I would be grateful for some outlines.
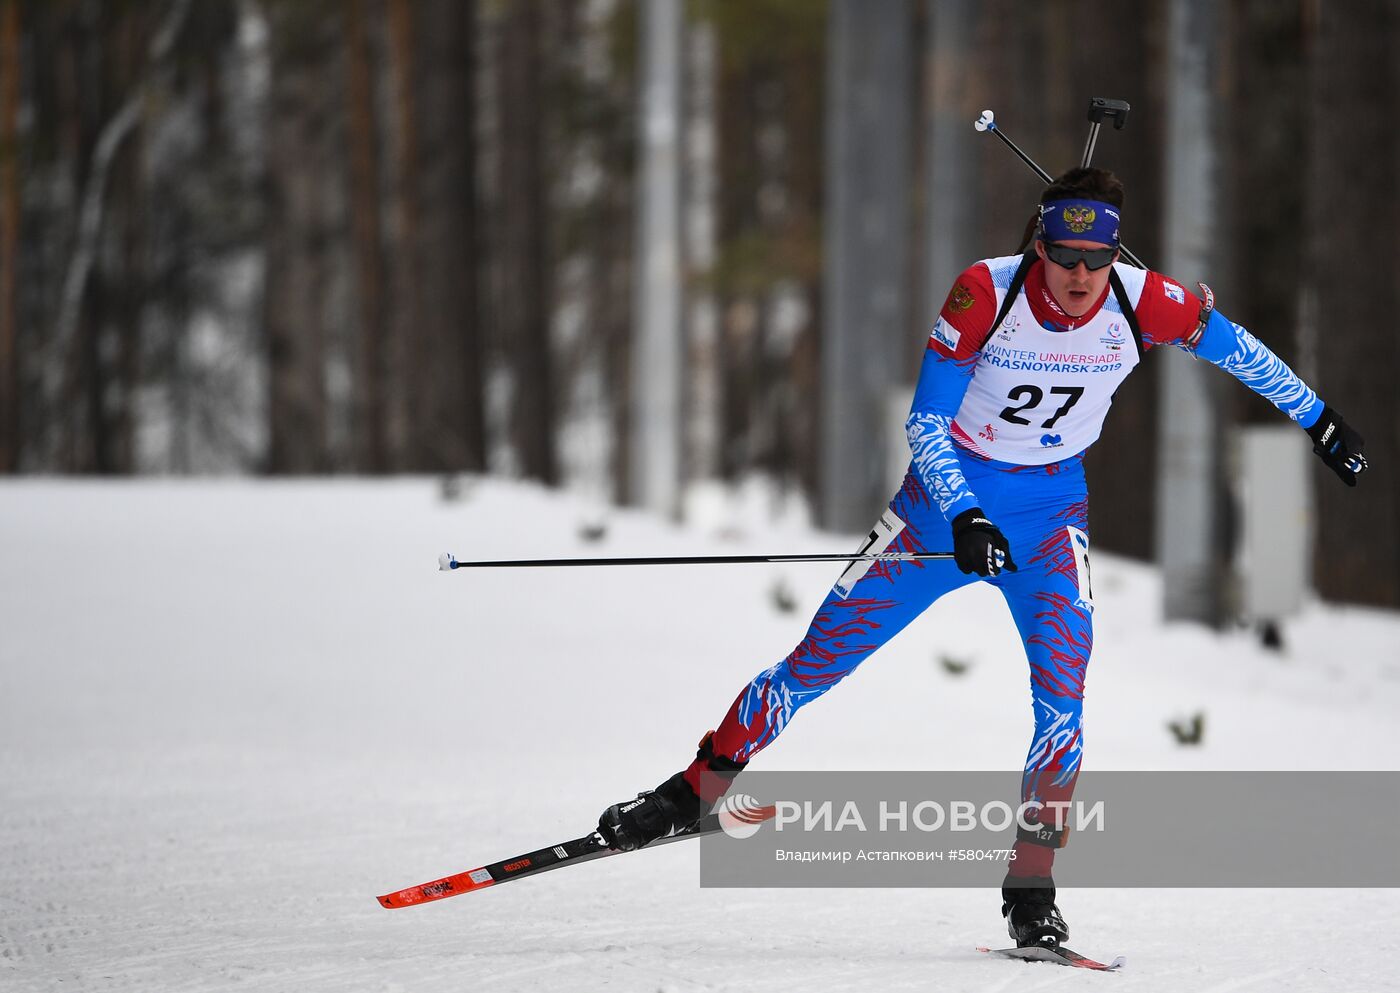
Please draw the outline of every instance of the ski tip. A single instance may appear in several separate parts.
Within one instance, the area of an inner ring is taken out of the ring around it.
[[[379,904],[386,909],[399,909],[423,902],[423,896],[421,892],[421,887],[410,888],[410,889],[376,897]]]
[[[1089,958],[1064,946],[1053,948],[1042,946],[1034,946],[998,949],[985,946],[975,946],[978,951],[997,957],[1016,959],[1028,962],[1050,962],[1067,966],[1095,971],[1118,971],[1126,965],[1126,956],[1116,956],[1108,965]]]

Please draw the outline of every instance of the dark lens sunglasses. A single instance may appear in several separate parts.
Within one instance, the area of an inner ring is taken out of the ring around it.
[[[1073,270],[1082,260],[1090,271],[1097,270],[1109,265],[1113,262],[1118,249],[1114,247],[1095,249],[1076,249],[1043,240],[1047,259],[1068,270]]]

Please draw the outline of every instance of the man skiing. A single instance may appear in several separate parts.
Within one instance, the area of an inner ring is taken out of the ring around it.
[[[774,740],[801,707],[821,696],[944,594],[975,581],[989,582],[1004,594],[1029,661],[1035,728],[1023,775],[1022,800],[1045,811],[1034,831],[1020,827],[1002,894],[1008,930],[1019,946],[1060,944],[1069,933],[1056,904],[1051,866],[1067,835],[1047,814],[1072,796],[1081,761],[1084,681],[1092,644],[1092,600],[1084,452],[1098,437],[1116,391],[1150,346],[1174,345],[1229,372],[1307,430],[1322,461],[1350,486],[1367,466],[1360,437],[1267,347],[1214,309],[1213,294],[1202,284],[1204,302],[1168,277],[1117,262],[1123,186],[1108,170],[1077,167],[1061,176],[1042,193],[1032,253],[980,261],[959,275],[930,334],[907,427],[913,461],[876,530],[886,538],[866,551],[937,551],[952,540],[954,560],[856,562],[840,577],[793,652],[745,686],[716,730],[704,735],[694,761],[655,789],[604,810],[597,829],[608,846],[630,851],[689,825],[708,812],[751,757]]]

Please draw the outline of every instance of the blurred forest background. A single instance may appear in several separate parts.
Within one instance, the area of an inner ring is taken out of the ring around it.
[[[126,474],[494,473],[583,488],[604,501],[632,496],[636,369],[645,13],[634,0],[0,0],[0,473]],[[1116,170],[1128,186],[1124,241],[1152,267],[1214,286],[1222,310],[1264,339],[1365,435],[1374,469],[1354,492],[1310,469],[1317,502],[1317,589],[1327,598],[1400,606],[1400,498],[1392,482],[1400,423],[1396,178],[1400,171],[1400,4],[1383,0],[1148,0],[1138,3],[990,0],[692,0],[684,6],[677,53],[681,384],[677,474],[681,483],[766,474],[816,507],[823,522],[851,529],[824,487],[823,398],[844,389],[822,357],[834,354],[831,195],[869,178],[900,210],[883,238],[884,320],[861,347],[886,356],[871,367],[908,390],[932,320],[958,271],[977,258],[1013,253],[1041,184],[973,121],[984,107],[1052,174],[1079,163],[1090,95],[1129,100],[1128,128],[1101,134],[1094,163]],[[1154,353],[1121,396],[1089,464],[1095,544],[1144,559],[1153,557],[1161,372]],[[1204,85],[1210,115],[1187,121],[1204,143],[1213,190],[1172,194],[1182,82]],[[857,147],[833,78],[870,37],[890,49],[863,72],[876,95],[852,119],[886,126],[891,141]],[[1171,223],[1186,216],[1208,231],[1205,271],[1171,272]],[[1268,404],[1219,377],[1222,422],[1283,421]],[[1197,18],[1187,52],[1203,72],[1183,79],[1172,18]],[[883,499],[862,503],[861,520],[877,516]]]

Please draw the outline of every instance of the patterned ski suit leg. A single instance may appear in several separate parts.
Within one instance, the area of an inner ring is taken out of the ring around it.
[[[1020,571],[1004,574],[992,581],[1002,592],[1019,631],[1029,664],[1034,730],[1023,777],[1021,802],[1067,803],[1073,795],[1082,756],[1082,718],[1085,676],[1092,647],[1092,605],[1088,559],[1087,494],[1081,461],[1074,461],[1001,473],[1003,485],[994,487],[979,481],[979,495],[993,490],[996,496],[983,503],[988,514],[1006,533]],[[1050,876],[1055,848],[1018,840],[1012,876]],[[1053,827],[1052,812],[1041,819]]]
[[[875,562],[844,599],[832,591],[817,611],[803,639],[787,657],[755,677],[739,694],[713,737],[713,754],[743,762],[776,739],[799,709],[824,694],[946,592],[975,581],[976,577],[962,574],[950,559],[912,562]],[[946,551],[951,547],[950,529],[918,479],[911,473],[888,506],[906,525],[886,551]]]
[[[1081,460],[1075,459],[1045,467],[1011,467],[959,454],[964,470],[986,513],[1006,534],[1020,571],[989,580],[1002,591],[1019,630],[1030,666],[1035,729],[1023,776],[1022,801],[1067,802],[1072,796],[1081,758],[1083,685],[1092,643],[1092,603],[1089,597],[1087,554],[1087,495]],[[785,659],[756,676],[739,694],[711,741],[714,755],[743,763],[776,739],[799,708],[824,694],[940,597],[978,579],[960,572],[951,560],[909,563],[875,563],[844,600],[832,592],[819,608],[800,644]],[[889,506],[906,525],[889,550],[918,551],[947,550],[951,545],[950,528],[912,473]],[[1049,876],[1055,849],[1018,841],[1012,874]],[[706,779],[702,758],[687,769],[687,779],[707,801],[724,791],[701,788]]]

